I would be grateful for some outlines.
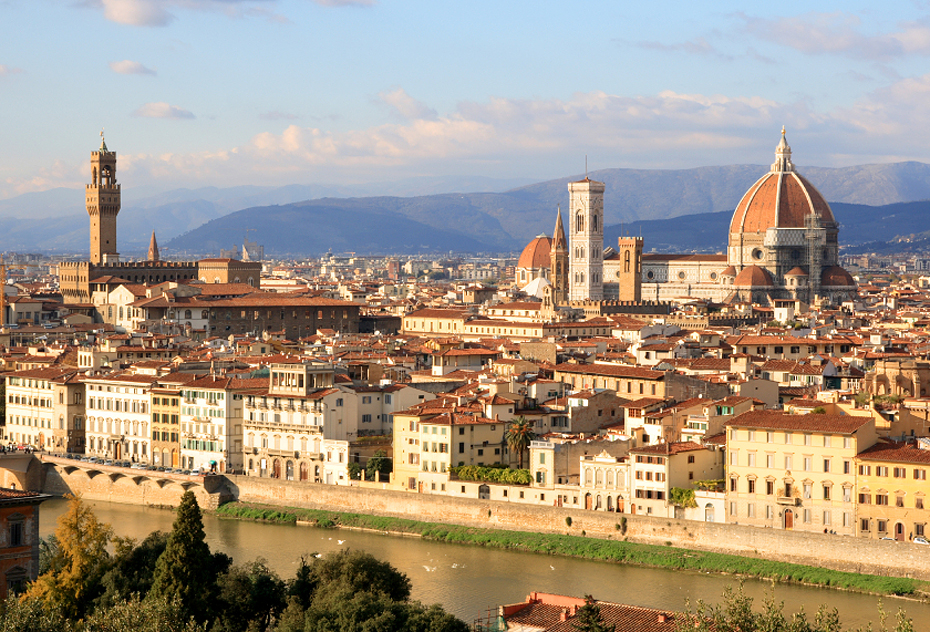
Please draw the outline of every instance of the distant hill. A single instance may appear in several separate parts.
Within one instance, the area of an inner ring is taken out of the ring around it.
[[[249,228],[248,238],[263,244],[269,254],[281,253],[306,254],[345,250],[360,252],[518,251],[537,234],[552,232],[557,206],[567,210],[567,182],[582,177],[578,175],[496,192],[476,192],[480,188],[504,187],[509,181],[474,178],[430,178],[348,187],[317,185],[183,189],[133,198],[131,186],[124,191],[124,206],[119,219],[119,250],[126,256],[145,253],[152,228],[156,228],[160,243],[171,250],[211,254],[240,243]],[[662,224],[649,248],[679,250],[724,248],[728,216],[747,189],[768,170],[768,166],[734,165],[680,170],[606,169],[588,174],[606,183],[605,222],[618,236],[621,230],[635,234],[648,228],[639,222],[718,214],[724,219],[702,218],[688,228],[681,222]],[[859,245],[900,226],[896,214],[910,217],[912,200],[930,200],[930,164],[909,162],[839,168],[798,167],[801,172],[830,200],[842,225],[841,241]],[[31,250],[51,252],[87,252],[87,221],[83,206],[83,192],[58,189],[0,201],[0,250]],[[391,228],[403,225],[412,231],[408,237],[389,229],[362,247],[354,241],[353,231],[367,232],[364,222],[379,220],[391,216]],[[273,223],[273,218],[311,217],[316,229],[308,234],[303,227]],[[457,186],[463,187],[458,193],[435,193]],[[303,247],[291,236],[305,233]],[[42,231],[35,230],[35,219],[42,218]],[[717,234],[716,221],[722,222],[724,234]],[[876,216],[876,206],[889,216]],[[379,197],[361,197],[380,191]],[[919,232],[915,225],[906,232]]]

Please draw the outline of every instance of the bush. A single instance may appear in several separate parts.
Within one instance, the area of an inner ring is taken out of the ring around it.
[[[467,465],[468,466],[453,467],[450,472],[460,480],[482,482],[490,482],[513,485],[529,485],[531,482],[531,476],[528,469],[510,469],[498,465],[487,467],[483,466]]]

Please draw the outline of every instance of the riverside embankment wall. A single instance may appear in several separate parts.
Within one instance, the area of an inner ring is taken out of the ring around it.
[[[202,507],[214,508],[227,500],[393,517],[473,527],[576,535],[611,540],[620,540],[709,551],[830,568],[844,571],[930,580],[930,547],[903,542],[885,541],[812,533],[552,507],[374,489],[367,489],[238,476],[212,477],[206,486],[181,479],[171,480],[96,474],[91,476],[84,470],[46,464],[43,491],[53,494],[78,493],[87,499],[146,505],[175,506],[186,489],[194,491]]]

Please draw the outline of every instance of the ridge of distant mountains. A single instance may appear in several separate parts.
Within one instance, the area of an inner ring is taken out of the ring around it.
[[[124,257],[145,253],[153,226],[169,257],[176,253],[216,255],[220,249],[242,244],[243,236],[264,245],[267,255],[312,255],[329,251],[366,253],[487,252],[519,251],[535,235],[552,233],[557,206],[568,206],[567,183],[581,175],[514,187],[514,181],[479,178],[425,178],[351,187],[309,185],[183,189],[132,197],[130,188],[124,189],[123,209],[119,217],[119,248]],[[768,168],[752,164],[677,170],[606,169],[587,174],[605,183],[605,246],[615,242],[619,233],[643,234],[647,251],[704,251],[725,249],[728,221],[739,199]],[[828,199],[841,226],[840,243],[881,250],[886,241],[899,250],[930,243],[930,201],[930,172],[929,164],[907,162],[839,168],[798,168]],[[81,190],[55,189],[0,201],[0,250],[86,253],[88,228]],[[42,219],[41,231],[36,229],[36,219]],[[389,195],[370,196],[373,191]]]

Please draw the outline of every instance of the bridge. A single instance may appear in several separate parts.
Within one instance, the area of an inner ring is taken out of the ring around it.
[[[103,500],[136,504],[176,505],[183,493],[189,490],[194,492],[202,506],[216,507],[229,496],[228,481],[224,475],[210,474],[197,476],[89,462],[43,453],[29,454],[19,452],[0,455],[0,486],[46,492],[54,495],[79,494],[90,500]]]

